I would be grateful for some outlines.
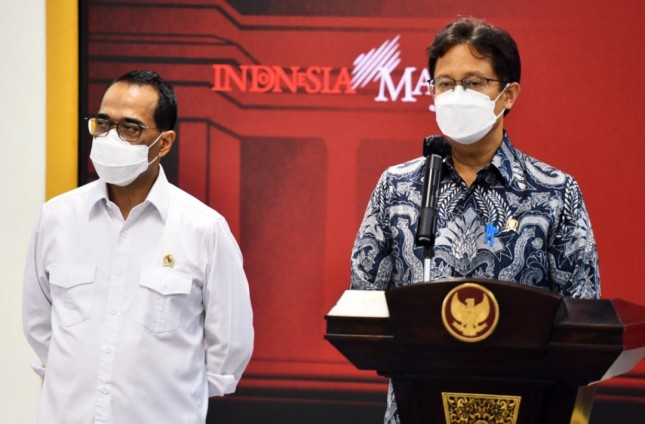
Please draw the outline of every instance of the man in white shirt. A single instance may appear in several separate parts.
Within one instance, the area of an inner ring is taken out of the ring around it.
[[[254,332],[248,284],[243,268],[241,252],[223,216],[168,182],[159,161],[170,151],[176,135],[173,130],[177,114],[176,96],[171,86],[152,71],[133,71],[118,78],[106,91],[96,116],[87,120],[93,139],[91,157],[100,179],[46,202],[31,240],[25,274],[23,305],[24,332],[43,365],[33,367],[44,380],[38,415],[38,424],[136,423],[141,424],[196,424],[205,422],[209,396],[221,396],[233,392],[252,354]]]

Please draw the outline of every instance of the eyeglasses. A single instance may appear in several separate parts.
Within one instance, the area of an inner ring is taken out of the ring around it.
[[[473,77],[465,78],[461,80],[455,80],[450,78],[442,77],[435,79],[427,80],[427,81],[431,95],[437,95],[454,89],[458,82],[465,90],[467,89],[479,92],[483,92],[488,86],[490,82],[500,82],[500,80],[473,76]]]
[[[111,128],[115,126],[117,130],[117,134],[121,139],[130,143],[137,143],[144,129],[152,129],[162,131],[157,128],[153,128],[139,123],[123,121],[119,122],[113,122],[103,118],[91,117],[93,118],[84,118],[88,120],[88,127],[90,134],[94,137],[99,137],[107,135]]]

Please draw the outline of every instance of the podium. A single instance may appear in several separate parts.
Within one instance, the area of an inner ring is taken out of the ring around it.
[[[387,291],[346,291],[326,317],[327,329],[325,337],[357,368],[376,371],[392,381],[402,424],[561,424],[581,424],[589,421],[596,383],[627,372],[645,356],[645,307],[621,300],[591,300],[564,298],[546,291],[514,283],[479,279],[451,279],[415,284]]]

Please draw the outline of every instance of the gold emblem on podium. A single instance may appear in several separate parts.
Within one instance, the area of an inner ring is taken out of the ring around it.
[[[443,392],[442,395],[445,418],[447,424],[460,424],[464,423],[475,424],[489,424],[493,423],[516,424],[519,413],[521,396],[494,395],[465,393],[453,393]]]
[[[474,283],[464,283],[452,289],[444,299],[442,307],[442,319],[445,327],[452,336],[464,342],[477,342],[485,339],[491,335],[497,325],[499,317],[499,307],[496,299],[492,292],[481,285]]]

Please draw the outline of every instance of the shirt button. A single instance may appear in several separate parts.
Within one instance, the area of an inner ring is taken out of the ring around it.
[[[123,273],[121,269],[117,269],[115,273],[116,273],[117,276],[121,276]]]
[[[111,354],[113,351],[113,349],[112,348],[108,346],[109,347],[104,347],[103,351],[107,354]]]
[[[123,231],[121,234],[122,239],[123,238],[126,238],[128,236],[128,232],[127,231]]]
[[[104,386],[99,389],[100,394],[101,393],[104,394],[108,394],[109,392],[109,388]]]
[[[114,308],[110,310],[110,314],[115,315],[118,313],[118,310]]]

